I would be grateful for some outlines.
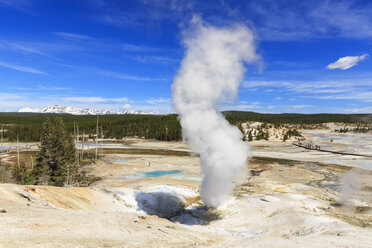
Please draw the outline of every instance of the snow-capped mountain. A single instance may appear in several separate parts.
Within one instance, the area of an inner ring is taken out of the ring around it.
[[[130,114],[154,114],[152,113],[148,113],[140,111],[128,110],[120,111],[108,110],[104,109],[102,110],[90,109],[92,108],[81,109],[73,107],[66,106],[60,105],[55,105],[47,107],[38,109],[38,108],[33,109],[28,107],[19,109],[17,112],[22,113],[56,113],[63,114],[84,115],[109,115]]]

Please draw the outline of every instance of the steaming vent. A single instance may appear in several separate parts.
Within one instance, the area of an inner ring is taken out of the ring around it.
[[[203,206],[199,196],[189,189],[170,186],[162,185],[160,186],[154,186],[147,188],[142,191],[137,190],[120,192],[121,191],[110,192],[115,194],[119,201],[125,203],[122,205],[128,207],[132,210],[138,211],[139,210],[149,215],[155,215],[161,218],[165,218],[173,222],[176,222],[187,225],[206,225],[215,220],[221,219],[218,210]]]

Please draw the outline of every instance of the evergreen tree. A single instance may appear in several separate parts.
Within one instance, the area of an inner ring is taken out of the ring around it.
[[[37,163],[34,170],[34,174],[38,179],[39,184],[47,185],[48,184],[58,186],[68,185],[74,182],[77,176],[78,170],[75,157],[76,151],[75,145],[72,136],[66,131],[64,123],[60,117],[56,117],[53,123],[48,119],[42,124],[41,147],[37,157]]]
[[[47,119],[42,125],[41,140],[40,138],[41,144],[41,146],[36,159],[37,162],[33,173],[37,179],[37,183],[43,185],[48,185],[50,179],[51,173],[51,168],[52,146],[52,135],[53,137],[52,128],[52,124],[49,118],[47,118]]]
[[[57,186],[64,186],[64,184],[70,184],[71,180],[75,178],[77,170],[76,160],[75,153],[76,155],[76,150],[72,136],[66,132],[64,123],[61,117],[56,117],[54,121],[53,135],[52,140],[52,160],[51,164],[52,174],[51,173],[53,184]]]
[[[22,161],[18,167],[18,165],[14,165],[12,172],[12,175],[16,182],[22,184],[34,184],[36,180],[30,168],[26,166],[27,165],[23,162]]]

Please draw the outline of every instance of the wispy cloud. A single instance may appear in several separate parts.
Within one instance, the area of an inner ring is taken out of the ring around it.
[[[154,63],[165,64],[174,63],[179,61],[178,59],[162,56],[157,56],[141,55],[138,55],[134,56],[125,56],[137,61],[141,63]]]
[[[75,40],[89,40],[93,39],[92,37],[85,35],[73,33],[65,32],[53,32],[53,34],[54,34],[61,37],[68,39]]]
[[[55,91],[60,91],[71,90],[71,88],[60,87],[54,86],[50,86],[38,85],[37,88],[42,90]]]
[[[22,96],[18,94],[8,93],[0,93],[0,99],[2,102],[2,103],[8,100],[13,100],[20,99]]]
[[[22,41],[16,41],[0,40],[0,49],[8,51],[13,51],[21,53],[26,53],[40,55],[55,59],[56,57],[53,56],[53,54],[62,52],[73,51],[83,51],[87,48],[72,42],[66,42],[68,41],[60,42],[61,41],[56,42],[52,42]]]
[[[125,104],[122,106],[120,107],[125,110],[129,110],[133,108],[132,107],[130,104]]]
[[[253,20],[256,26],[261,39],[268,40],[297,40],[316,37],[320,38],[337,36],[340,37],[355,38],[372,37],[372,17],[370,14],[372,10],[372,6],[368,4],[359,5],[362,3],[352,0],[303,1],[288,3],[288,1],[281,1],[262,0],[258,1],[249,1],[239,9],[240,16],[249,15]]]
[[[372,106],[366,106],[368,107],[363,107],[347,108],[342,109],[338,110],[341,112],[350,113],[371,113],[372,115]]]
[[[121,1],[97,0],[99,1],[87,1],[97,10],[97,14],[93,18],[106,24],[124,28],[146,28],[150,31],[156,30],[157,32],[162,31],[160,23],[165,20],[180,23],[193,7],[195,0],[169,0],[155,1],[151,0],[131,1],[131,7],[129,10],[126,5]]]
[[[170,98],[166,98],[161,97],[157,98],[153,98],[146,101],[146,103],[154,105],[161,104],[170,104],[171,100]]]
[[[296,109],[301,109],[309,107],[313,107],[310,105],[291,105],[288,107]]]
[[[87,108],[101,109],[118,110],[137,110],[156,113],[169,113],[173,111],[169,98],[155,98],[149,99],[149,104],[145,101],[135,101],[126,97],[115,97],[89,96],[68,96],[60,94],[53,95],[49,94],[35,93],[30,94],[26,93],[12,93],[0,92],[0,112],[5,111],[7,112],[12,111],[16,111],[22,108],[41,108],[54,105],[61,105],[80,108],[82,109]]]
[[[352,91],[345,92],[341,94],[330,95],[324,96],[317,96],[317,98],[323,99],[342,100],[360,100],[366,102],[372,102],[372,90],[371,90],[368,92],[366,92],[358,90],[350,90]]]
[[[83,72],[101,75],[109,77],[114,78],[132,81],[165,81],[170,80],[166,78],[150,77],[145,77],[134,75],[127,74],[125,73],[112,71],[98,68],[86,67],[72,65],[66,64],[58,64],[61,66],[73,69],[80,71],[85,71]]]
[[[357,65],[358,63],[358,62],[362,61],[368,57],[368,54],[364,54],[360,56],[348,56],[340,58],[335,62],[331,63],[327,66],[327,69],[338,69],[345,70]]]
[[[2,4],[3,5],[13,8],[14,8],[18,10],[23,12],[30,13],[29,8],[32,4],[33,3],[29,0],[0,0],[0,8]]]
[[[65,97],[61,99],[64,101],[68,101],[84,103],[98,103],[111,102],[115,102],[119,103],[123,102],[127,102],[131,101],[129,99],[125,97],[119,98],[112,98],[94,97]]]
[[[54,86],[50,86],[38,85],[34,87],[18,87],[14,88],[17,90],[24,91],[64,91],[71,90],[71,88],[62,87]]]
[[[49,56],[48,54],[34,47],[22,44],[15,42],[0,40],[0,48],[6,49],[10,49],[26,53],[31,53],[46,56],[50,57]]]
[[[131,11],[119,1],[98,0],[100,1],[90,1],[92,6],[96,9],[97,13],[94,18],[107,24],[125,28],[141,28],[145,27],[152,30],[162,31],[161,25],[165,21],[180,24],[195,12],[202,13],[204,18],[213,22],[222,23],[227,20],[253,22],[260,37],[264,40],[300,40],[306,38],[321,38],[336,37],[359,38],[372,38],[372,6],[368,1],[346,0],[306,1],[276,1],[268,0],[246,1],[212,1],[208,1],[186,0],[169,0],[157,1],[151,0],[131,1]]]
[[[124,51],[137,52],[151,52],[161,50],[158,48],[152,47],[141,45],[137,45],[126,43],[125,42],[122,46],[122,48]]]
[[[245,81],[242,85],[244,88],[261,90],[267,88],[273,89],[273,93],[277,92],[281,94],[285,93],[285,92],[294,94],[299,95],[303,98],[329,99],[338,100],[344,99],[353,100],[357,100],[367,102],[372,102],[372,80],[365,80],[345,81],[339,80],[341,81]]]
[[[220,108],[223,110],[234,110],[251,111],[255,111],[262,110],[263,108],[263,106],[258,101],[250,103],[250,104],[244,101],[243,101],[238,104],[225,104]]]
[[[131,75],[123,73],[110,71],[99,69],[95,69],[92,71],[98,74],[110,77],[121,79],[135,81],[166,81],[166,79],[164,78],[160,78],[144,77]]]
[[[101,97],[64,97],[66,98],[62,98],[62,100],[67,101],[77,102],[88,103],[97,103],[106,102],[106,99],[105,99]]]
[[[0,66],[3,67],[11,69],[18,71],[30,73],[36,74],[40,74],[47,75],[47,73],[41,71],[33,68],[24,66],[9,64],[4,62],[0,62]]]

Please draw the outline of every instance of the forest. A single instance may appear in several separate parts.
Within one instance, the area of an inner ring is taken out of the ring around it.
[[[97,119],[98,121],[98,132],[101,137],[101,132],[104,138],[113,138],[120,139],[124,137],[137,137],[167,141],[176,140],[181,140],[182,136],[181,127],[176,115],[99,115],[101,116],[85,115],[55,114],[28,114],[6,113],[0,113],[0,124],[6,129],[3,133],[4,139],[11,141],[16,141],[18,136],[19,141],[26,142],[39,141],[41,133],[41,125],[48,117],[52,118],[61,117],[65,123],[68,132],[72,134],[74,131],[74,126],[79,128],[79,133],[94,138],[97,131]]]
[[[41,125],[48,117],[53,118],[60,116],[66,124],[67,132],[74,133],[74,125],[79,127],[79,133],[94,138],[97,131],[97,118],[99,133],[103,133],[103,138],[113,138],[120,139],[124,137],[136,137],[166,141],[176,141],[182,139],[182,130],[176,114],[164,115],[99,115],[101,116],[89,115],[53,114],[17,113],[0,113],[0,125],[4,127],[3,136],[5,140],[12,141],[16,141],[18,136],[19,141],[24,142],[40,141],[41,133]],[[364,114],[264,114],[252,112],[236,111],[224,111],[223,114],[230,123],[238,126],[242,123],[249,121],[257,121],[276,125],[289,124],[319,124],[328,122],[351,123],[372,123],[372,115]]]
[[[233,124],[235,124],[249,121],[264,122],[272,124],[320,124],[329,122],[348,123],[372,123],[372,114],[313,114],[281,113],[283,114],[267,114],[245,111],[225,111],[223,113],[228,121]]]

